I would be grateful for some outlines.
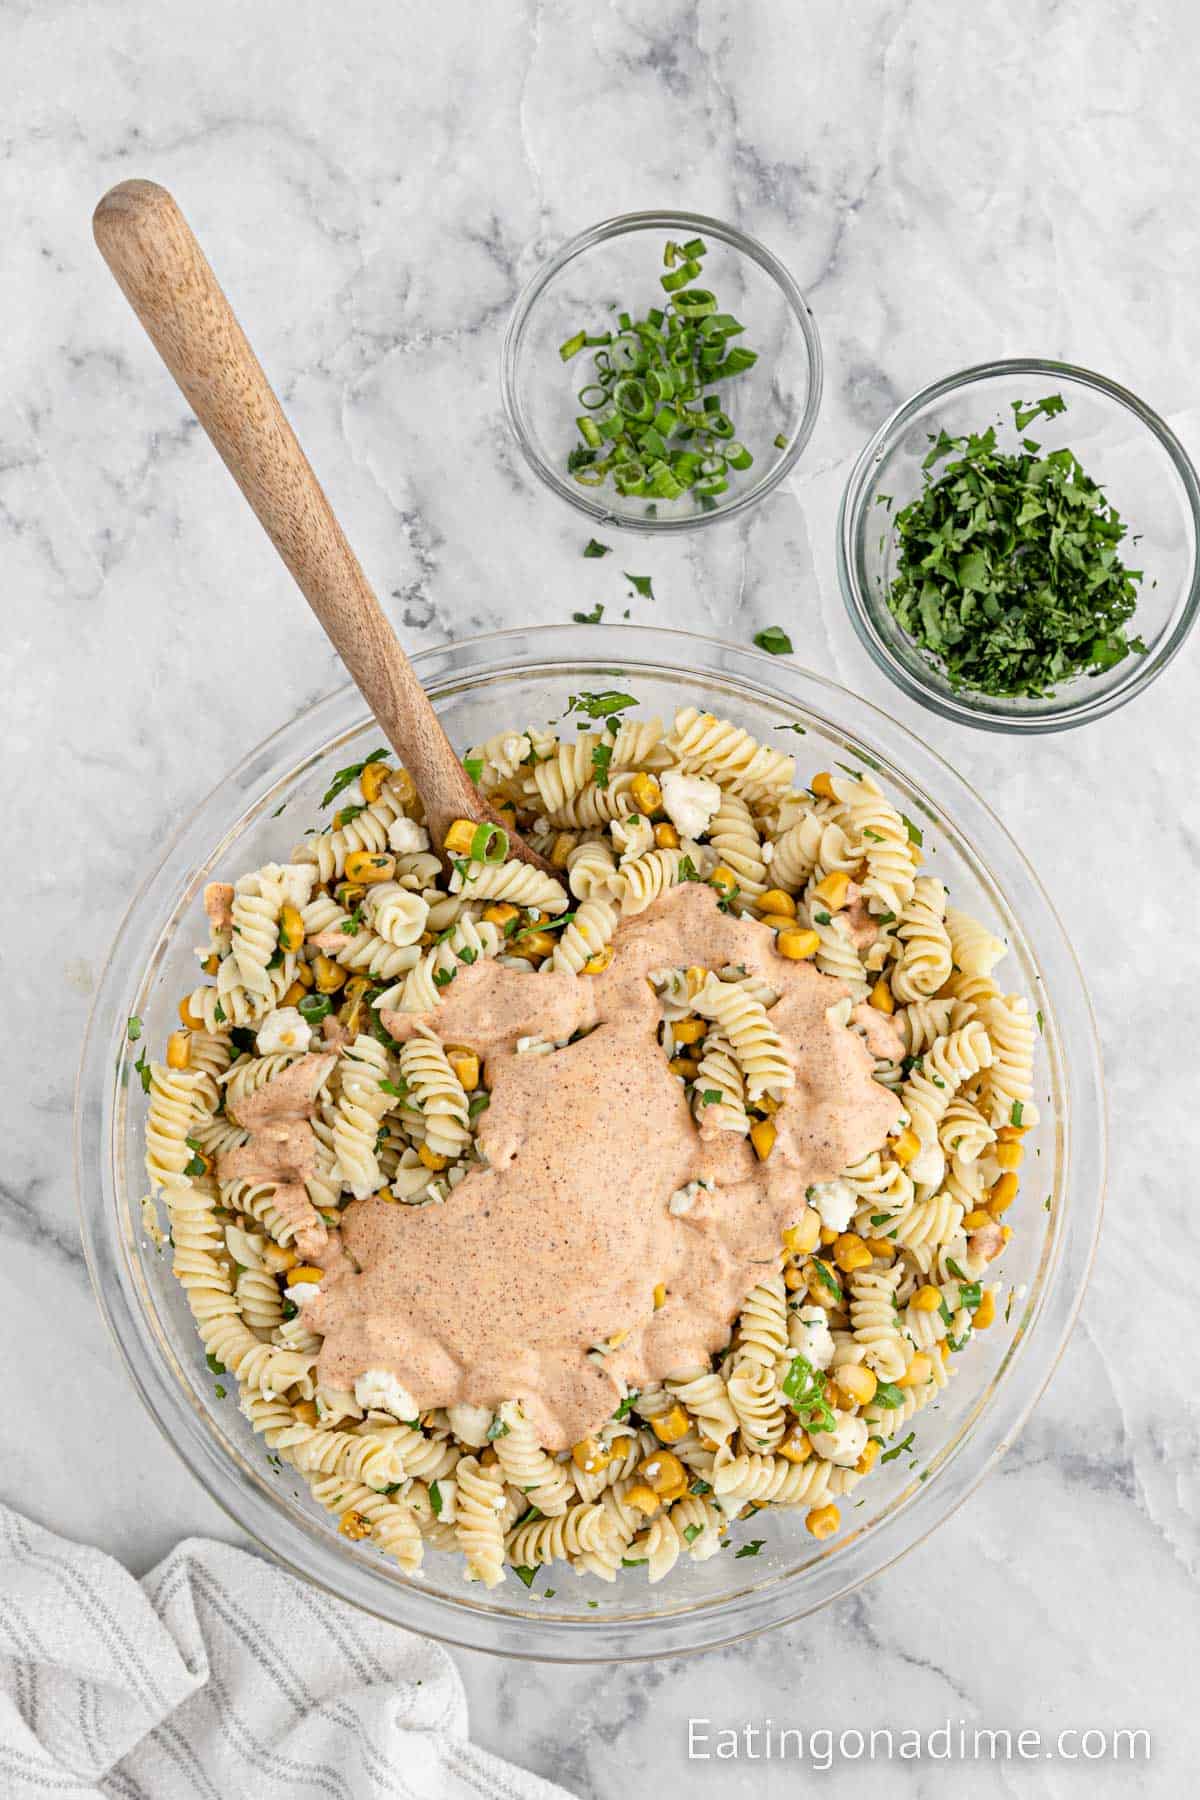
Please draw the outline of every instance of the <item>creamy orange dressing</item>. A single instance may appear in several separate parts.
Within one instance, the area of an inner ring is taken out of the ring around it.
[[[845,986],[776,954],[770,929],[720,912],[711,888],[687,883],[617,929],[613,963],[597,978],[527,973],[484,960],[463,969],[431,1014],[384,1013],[384,1024],[399,1039],[427,1021],[444,1041],[466,1043],[484,1055],[492,1102],[478,1123],[478,1142],[487,1164],[471,1171],[444,1204],[410,1208],[375,1197],[350,1203],[322,1256],[327,1276],[304,1316],[324,1338],[318,1368],[322,1383],[347,1390],[366,1369],[390,1371],[422,1409],[465,1401],[488,1406],[519,1398],[544,1445],[555,1450],[578,1441],[613,1413],[623,1382],[636,1389],[702,1366],[723,1344],[750,1288],[780,1263],[780,1231],[804,1214],[806,1189],[881,1145],[900,1110],[896,1097],[872,1079],[872,1056],[861,1036],[828,1018]],[[796,1081],[774,1119],[778,1138],[767,1162],[732,1132],[703,1141],[657,1038],[661,1007],[645,976],[654,969],[698,964],[715,970],[738,964],[779,991],[770,1022],[780,1034]],[[583,1030],[586,1035],[550,1054],[516,1054],[517,1039],[535,1034],[557,1041]],[[694,1181],[712,1183],[682,1212],[670,1210],[671,1197]],[[590,1358],[591,1347],[607,1343],[608,1354]],[[653,1306],[660,1283],[666,1304]]]
[[[328,1228],[311,1203],[304,1182],[317,1171],[317,1140],[310,1124],[317,1096],[337,1061],[335,1051],[301,1057],[236,1106],[232,1118],[251,1133],[245,1144],[222,1154],[217,1161],[220,1180],[241,1179],[275,1185],[271,1201],[287,1225],[292,1226],[298,1250],[306,1256],[315,1256],[328,1246]]]

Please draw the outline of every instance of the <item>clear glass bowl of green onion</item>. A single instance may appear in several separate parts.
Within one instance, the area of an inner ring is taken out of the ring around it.
[[[650,533],[686,530],[743,512],[774,489],[791,472],[812,434],[822,391],[820,342],[811,310],[787,269],[769,249],[734,227],[700,214],[646,211],[608,219],[571,240],[540,268],[518,299],[504,340],[501,377],[505,413],[528,464],[546,485],[596,522]]]

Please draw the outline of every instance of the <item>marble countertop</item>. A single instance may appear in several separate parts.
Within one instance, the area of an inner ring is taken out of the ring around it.
[[[0,1181],[7,1384],[0,1429],[0,1497],[142,1570],[186,1533],[236,1535],[157,1434],[126,1382],[93,1303],[75,1228],[69,1149],[72,1082],[89,996],[130,889],[180,818],[247,748],[339,681],[333,658],[92,249],[89,210],[110,182],[144,174],[172,186],[195,223],[407,647],[627,599],[613,564],[580,561],[584,522],[533,483],[504,431],[496,380],[499,335],[518,286],[553,245],[596,218],[640,205],[681,204],[736,220],[771,243],[812,299],[827,355],[826,397],[815,437],[790,487],[744,521],[617,558],[654,575],[657,605],[633,599],[634,622],[685,625],[745,643],[765,623],[788,624],[800,659],[902,717],[985,791],[1068,917],[1098,1011],[1112,1104],[1112,1182],[1100,1255],[1079,1326],[1050,1389],[1000,1470],[932,1539],[857,1595],[804,1624],[689,1662],[572,1671],[460,1656],[480,1740],[597,1800],[629,1791],[782,1794],[803,1777],[778,1765],[686,1763],[686,1719],[866,1726],[1148,1727],[1155,1736],[1151,1767],[1090,1766],[1090,1792],[1179,1792],[1200,1743],[1181,1677],[1200,1654],[1197,1517],[1200,1400],[1183,1352],[1195,1314],[1182,1253],[1199,1136],[1180,944],[1195,903],[1200,819],[1190,772],[1200,691],[1194,649],[1140,703],[1083,732],[1020,743],[957,730],[911,707],[874,674],[845,622],[833,565],[833,521],[849,460],[896,401],[935,375],[995,354],[1038,353],[1087,363],[1136,388],[1200,451],[1195,11],[1185,0],[1144,8],[1117,0],[752,4],[379,4],[14,1],[0,11],[3,342],[0,346],[0,535],[4,541],[3,740],[9,811],[5,912],[7,1149]],[[829,1772],[828,1792],[939,1793],[963,1775],[927,1764]],[[1078,1771],[1056,1763],[974,1767],[970,1794],[1077,1792]]]

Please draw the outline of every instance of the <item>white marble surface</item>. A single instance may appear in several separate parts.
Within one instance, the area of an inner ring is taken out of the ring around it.
[[[116,293],[89,240],[90,206],[111,181],[141,173],[173,186],[199,229],[407,645],[624,602],[616,563],[653,573],[659,600],[632,613],[747,640],[765,622],[790,623],[800,659],[900,713],[987,791],[1068,915],[1094,985],[1113,1105],[1113,1178],[1102,1248],[1080,1326],[1052,1386],[999,1474],[928,1543],[853,1599],[803,1625],[688,1663],[570,1671],[461,1658],[481,1739],[593,1798],[643,1791],[776,1795],[802,1778],[758,1763],[686,1769],[685,1718],[930,1727],[947,1718],[1014,1726],[1147,1725],[1156,1735],[1150,1770],[1090,1769],[1091,1791],[1179,1794],[1199,1745],[1189,1675],[1200,1652],[1196,1524],[1200,1402],[1185,1348],[1195,1312],[1186,1250],[1197,1142],[1187,921],[1195,921],[1200,828],[1191,769],[1200,692],[1193,649],[1138,706],[1084,732],[1017,746],[924,719],[873,675],[845,624],[832,567],[832,522],[848,458],[895,401],[935,374],[997,352],[1063,355],[1129,381],[1200,446],[1195,8],[1101,0],[775,4],[367,4],[9,0],[1,7],[0,524],[4,546],[3,713],[9,856],[4,888],[6,1153],[0,1179],[5,1366],[0,1495],[57,1528],[111,1549],[141,1570],[186,1532],[234,1535],[139,1409],[98,1321],[78,1246],[69,1169],[70,1090],[89,994],[129,890],[167,832],[237,756],[338,680],[332,656]],[[582,564],[580,520],[534,486],[504,434],[496,386],[497,340],[517,286],[552,245],[598,216],[672,201],[736,219],[772,242],[813,299],[828,358],[827,400],[800,477],[745,524]],[[931,1765],[826,1774],[828,1792],[941,1793],[964,1774]],[[1082,1775],[1058,1762],[967,1772],[970,1794],[1079,1792]]]

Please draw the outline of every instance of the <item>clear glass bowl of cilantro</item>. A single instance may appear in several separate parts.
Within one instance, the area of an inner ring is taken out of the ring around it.
[[[505,339],[501,374],[505,413],[527,462],[546,485],[596,522],[652,533],[685,530],[742,512],[773,490],[794,467],[811,435],[820,402],[822,374],[819,338],[810,308],[785,267],[767,248],[733,227],[702,215],[641,211],[605,221],[567,243],[535,275],[517,302]]]
[[[945,378],[913,397],[884,424],[859,456],[844,494],[838,530],[839,575],[852,622],[876,663],[908,694],[952,720],[989,729],[1034,732],[1067,728],[1107,714],[1143,690],[1181,647],[1200,606],[1200,485],[1188,456],[1168,426],[1133,394],[1089,370],[1031,358],[986,364]]]

